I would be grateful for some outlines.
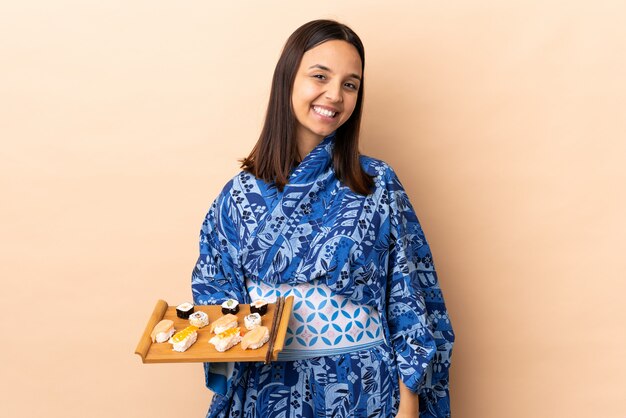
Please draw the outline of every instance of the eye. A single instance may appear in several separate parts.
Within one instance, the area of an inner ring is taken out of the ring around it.
[[[315,78],[320,77],[322,78],[317,78],[321,80],[321,79],[325,79],[325,76],[321,74],[317,74],[312,76]]]
[[[346,83],[346,86],[349,86],[349,88],[354,90],[358,90],[357,86],[355,84],[351,83]]]

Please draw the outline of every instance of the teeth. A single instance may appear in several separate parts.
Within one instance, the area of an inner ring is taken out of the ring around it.
[[[336,112],[329,111],[319,107],[314,106],[313,108],[316,113],[329,117],[334,117],[336,113]]]

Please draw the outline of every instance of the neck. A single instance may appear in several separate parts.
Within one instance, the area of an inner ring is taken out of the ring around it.
[[[324,137],[322,136],[316,135],[311,132],[307,132],[306,134],[299,133],[296,140],[297,142],[298,152],[301,160],[305,158],[313,149],[323,141]]]

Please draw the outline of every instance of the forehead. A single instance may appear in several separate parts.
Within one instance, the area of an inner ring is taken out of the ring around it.
[[[310,66],[318,64],[327,67],[335,73],[353,73],[361,75],[361,69],[362,63],[357,49],[351,44],[345,41],[339,40],[331,40],[322,43],[305,52],[302,58],[301,66],[304,70],[308,70]]]

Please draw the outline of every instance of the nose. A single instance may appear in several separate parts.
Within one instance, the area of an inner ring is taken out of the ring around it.
[[[342,92],[341,87],[342,87],[340,81],[339,83],[335,82],[336,83],[331,83],[327,84],[328,87],[325,94],[327,100],[331,101],[332,102],[342,102],[343,100]]]

